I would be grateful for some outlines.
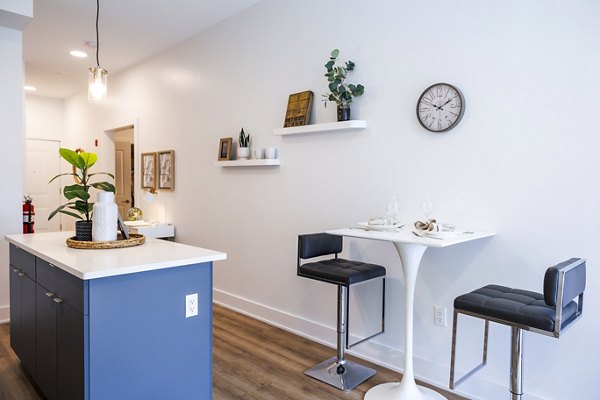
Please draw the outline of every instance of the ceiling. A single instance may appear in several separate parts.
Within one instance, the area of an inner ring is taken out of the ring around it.
[[[170,47],[247,8],[261,0],[100,0],[100,66],[108,70],[110,88],[110,75],[135,64]],[[95,64],[95,48],[85,45],[89,41],[95,42],[96,0],[34,0],[34,18],[23,31],[26,84],[37,88],[35,94],[60,98],[67,97],[87,87],[87,69]],[[82,59],[73,57],[68,53],[72,50],[82,50],[88,53],[88,57]]]

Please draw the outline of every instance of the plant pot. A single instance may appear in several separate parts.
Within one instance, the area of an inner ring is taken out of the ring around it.
[[[75,226],[76,234],[75,238],[79,241],[92,241],[92,221],[76,221]]]
[[[250,152],[250,148],[248,147],[239,147],[238,150],[237,154],[237,158],[240,159],[245,160],[249,158]]]
[[[337,112],[338,122],[342,121],[346,121],[350,120],[350,107],[348,106],[338,106],[337,108]]]

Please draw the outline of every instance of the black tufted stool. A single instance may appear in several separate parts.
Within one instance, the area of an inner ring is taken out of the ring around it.
[[[562,333],[581,317],[583,306],[583,294],[586,282],[586,259],[573,258],[547,269],[544,279],[544,294],[496,285],[488,285],[456,298],[454,302],[454,315],[450,375],[450,388],[452,389],[487,364],[487,348],[489,321],[511,326],[511,345],[510,386],[511,400],[521,400],[523,393],[523,330],[529,331],[559,338]],[[455,356],[458,313],[485,319],[483,354],[482,363],[455,382]]]
[[[384,320],[382,314],[382,330],[349,346],[347,324],[348,324],[349,286],[358,283],[382,277],[383,293],[383,305],[385,297],[385,278],[386,270],[383,266],[338,258],[338,254],[342,251],[343,237],[321,233],[312,234],[298,235],[298,261],[297,274],[300,276],[338,285],[337,347],[337,355],[305,371],[305,374],[343,390],[348,391],[375,374],[375,370],[360,365],[345,359],[345,350],[355,345],[382,333],[384,329]],[[317,257],[326,256],[335,254],[333,259],[323,260],[301,264],[302,260]]]

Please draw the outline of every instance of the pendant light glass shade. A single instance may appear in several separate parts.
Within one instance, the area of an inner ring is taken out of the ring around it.
[[[107,97],[107,79],[108,71],[99,67],[89,67],[88,82],[88,101],[95,103],[106,103]]]

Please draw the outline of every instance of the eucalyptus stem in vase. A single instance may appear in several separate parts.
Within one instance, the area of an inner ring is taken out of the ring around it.
[[[327,101],[336,102],[338,109],[338,121],[343,121],[350,120],[350,105],[355,97],[363,95],[365,89],[362,84],[357,84],[345,83],[349,72],[354,70],[356,64],[348,59],[343,66],[336,65],[339,55],[339,49],[335,49],[331,52],[329,61],[325,64],[326,72],[324,75],[329,82],[328,86],[330,93],[322,95],[326,107]]]

